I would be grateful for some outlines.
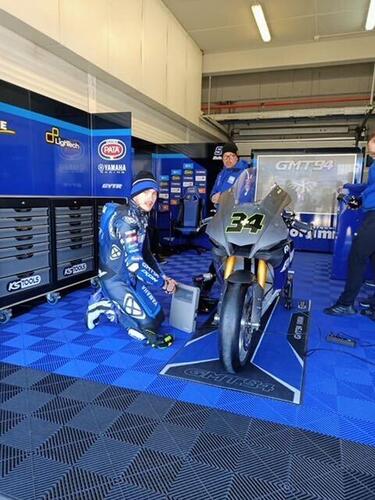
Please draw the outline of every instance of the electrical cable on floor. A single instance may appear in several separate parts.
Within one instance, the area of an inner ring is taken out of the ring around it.
[[[375,366],[375,363],[366,359],[366,358],[359,356],[356,355],[346,351],[334,349],[322,348],[313,348],[313,349],[306,350],[304,354],[306,358],[317,352],[321,351],[337,353],[345,354],[365,363],[366,364]],[[318,325],[319,336],[319,340],[322,341],[322,338],[323,334],[321,329]],[[364,347],[371,347],[375,346],[375,344],[370,344],[366,345],[358,343],[359,346]],[[349,337],[353,340],[358,341],[358,339],[353,337]],[[342,334],[346,336],[347,335],[342,333],[344,332],[337,332],[338,334]]]

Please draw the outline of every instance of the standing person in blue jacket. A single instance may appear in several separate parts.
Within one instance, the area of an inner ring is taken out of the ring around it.
[[[210,195],[212,203],[216,205],[220,202],[220,194],[231,189],[239,176],[243,171],[249,167],[248,163],[243,160],[240,160],[238,156],[238,150],[235,144],[231,143],[226,143],[222,149],[222,159],[224,168],[220,172],[217,177]]]
[[[90,299],[87,314],[87,327],[92,330],[97,324],[102,313],[112,320],[117,320],[131,337],[145,342],[153,347],[162,348],[170,346],[174,340],[171,335],[158,334],[158,330],[164,319],[163,309],[148,288],[149,284],[162,288],[165,293],[175,293],[177,283],[162,272],[150,250],[147,232],[148,216],[156,201],[159,188],[156,180],[150,172],[142,171],[137,174],[132,183],[130,202],[124,205],[109,203],[105,205],[101,219],[99,234],[99,275],[100,289]]]
[[[358,206],[362,206],[365,216],[362,224],[353,240],[349,257],[348,269],[348,273],[344,291],[334,305],[323,310],[327,314],[339,316],[355,314],[354,302],[359,292],[364,280],[364,276],[368,260],[370,259],[373,265],[375,261],[375,133],[373,133],[368,142],[368,153],[373,159],[369,169],[368,182],[360,197]],[[370,318],[375,320],[375,312]]]

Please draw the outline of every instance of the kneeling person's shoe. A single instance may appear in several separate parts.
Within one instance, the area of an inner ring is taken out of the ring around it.
[[[112,303],[107,299],[99,300],[101,301],[90,303],[86,312],[86,324],[87,328],[91,330],[95,328],[99,322],[101,314],[106,314],[108,318],[112,321],[115,319],[111,320],[112,314],[115,318],[115,312]]]
[[[352,305],[344,305],[337,303],[332,306],[324,309],[324,313],[327,314],[337,316],[342,316],[353,315],[357,312]]]
[[[146,338],[145,339],[147,345],[149,345],[154,348],[160,349],[164,349],[169,347],[173,344],[174,340],[174,338],[171,334],[156,333],[150,330],[144,330],[143,332]]]

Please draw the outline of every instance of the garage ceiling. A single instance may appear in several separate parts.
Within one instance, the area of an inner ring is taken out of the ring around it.
[[[369,0],[264,0],[259,2],[255,0],[162,0],[202,50],[205,54],[230,51],[236,51],[298,44],[320,39],[363,35],[368,36],[364,29],[369,4]],[[265,44],[261,39],[251,11],[251,4],[261,3],[267,20],[272,37],[271,42]]]
[[[365,32],[365,24],[370,0],[162,0],[203,52],[203,77],[202,110],[207,119],[222,125],[236,142],[251,141],[252,145],[267,141],[289,144],[291,140],[303,140],[307,137],[318,144],[330,141],[330,145],[338,145],[342,139],[348,145],[353,145],[361,134],[374,127],[372,98],[375,75],[375,30]],[[272,38],[269,43],[262,42],[250,6],[257,3],[262,5]]]

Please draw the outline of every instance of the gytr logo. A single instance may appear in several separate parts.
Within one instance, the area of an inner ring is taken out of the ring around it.
[[[39,285],[42,279],[40,275],[34,275],[36,276],[32,276],[9,282],[7,286],[7,290],[10,292],[21,290]]]
[[[98,149],[98,153],[101,158],[105,160],[119,160],[123,158],[126,154],[127,149],[125,143],[118,139],[107,139],[99,143]]]
[[[15,135],[16,133],[15,131],[8,128],[8,125],[7,121],[1,120],[0,121],[0,134],[4,134]]]
[[[45,134],[45,139],[48,144],[56,145],[62,148],[74,149],[75,150],[80,150],[81,147],[79,142],[74,140],[64,139],[60,136],[60,132],[59,128],[55,127],[52,127],[51,131],[47,131]]]

